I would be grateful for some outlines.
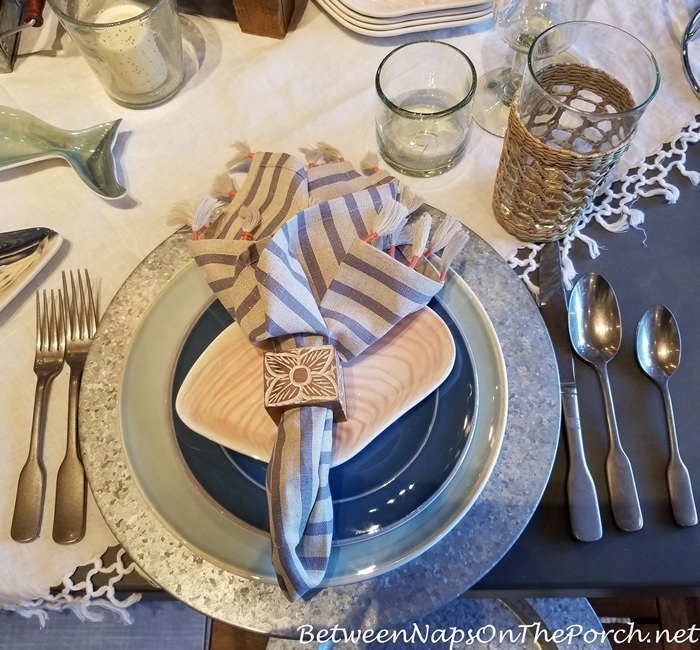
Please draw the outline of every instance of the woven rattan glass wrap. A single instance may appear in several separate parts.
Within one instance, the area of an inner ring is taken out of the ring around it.
[[[493,207],[497,220],[509,232],[524,241],[554,241],[562,238],[574,229],[611,170],[630,145],[636,118],[617,115],[634,108],[634,102],[626,87],[603,71],[579,64],[556,64],[543,69],[538,75],[538,81],[548,94],[535,91],[513,102],[495,184]],[[611,113],[611,119],[600,118],[600,113]],[[594,122],[585,113],[596,113]],[[563,105],[575,109],[570,112]]]

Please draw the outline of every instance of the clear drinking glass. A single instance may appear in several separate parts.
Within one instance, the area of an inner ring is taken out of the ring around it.
[[[378,68],[375,80],[378,103],[375,123],[379,152],[392,167],[408,175],[428,177],[443,173],[459,161],[467,148],[471,119],[471,102],[476,86],[476,71],[470,59],[457,47],[438,41],[418,41],[401,46],[387,55]]]
[[[132,108],[144,108],[162,103],[178,90],[184,79],[181,32],[176,0],[161,0],[138,2],[119,0],[47,0],[60,21],[112,99],[118,103]]]
[[[514,52],[513,60],[511,66],[496,69],[488,72],[480,78],[474,102],[474,119],[485,130],[500,137],[504,135],[507,123],[508,114],[513,97],[521,82],[527,59],[528,50],[537,36],[554,24],[584,19],[594,0],[493,0],[493,16],[496,29],[501,39],[507,43]]]

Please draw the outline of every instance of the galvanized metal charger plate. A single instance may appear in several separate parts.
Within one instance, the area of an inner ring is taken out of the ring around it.
[[[395,570],[359,583],[323,588],[304,600],[290,605],[277,586],[243,578],[208,561],[170,531],[151,508],[131,474],[123,448],[120,429],[119,386],[130,343],[142,317],[158,293],[190,259],[186,244],[188,234],[180,231],[168,239],[136,269],[121,288],[102,320],[82,382],[80,415],[81,447],[91,487],[103,515],[118,539],[145,573],[162,587],[197,610],[236,626],[279,636],[296,637],[299,625],[310,624],[319,627],[386,627],[417,618],[453,600],[486,574],[503,556],[519,536],[536,508],[550,473],[559,437],[560,407],[557,370],[549,338],[535,302],[523,284],[492,248],[474,234],[454,266],[483,304],[499,339],[506,367],[509,393],[506,432],[496,464],[481,494],[465,516],[434,546]],[[437,220],[442,216],[438,210],[430,209]]]

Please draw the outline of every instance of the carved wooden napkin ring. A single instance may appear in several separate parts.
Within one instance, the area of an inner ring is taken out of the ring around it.
[[[322,345],[295,349],[281,352],[266,352],[264,356],[263,370],[264,376],[264,405],[273,420],[279,422],[283,409],[301,406],[321,406],[332,409],[336,421],[346,421],[346,410],[342,366],[333,345]]]

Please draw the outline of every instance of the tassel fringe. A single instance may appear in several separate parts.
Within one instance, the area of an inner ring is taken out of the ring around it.
[[[211,196],[204,197],[196,209],[192,218],[192,229],[194,238],[197,239],[200,233],[206,230],[219,215],[219,209],[223,206],[222,202]]]
[[[309,167],[313,167],[325,163],[340,162],[345,160],[339,150],[326,142],[320,141],[313,147],[307,147],[298,149],[304,154],[307,163]]]
[[[388,208],[384,208],[377,214],[377,221],[373,229],[362,241],[372,242],[379,237],[393,233],[402,221],[406,219],[408,215],[405,206],[397,202],[393,202]]]
[[[193,219],[192,216],[196,208],[190,204],[185,202],[180,202],[175,204],[172,209],[166,220],[166,224],[170,226],[186,226],[191,228]]]
[[[232,176],[229,172],[221,172],[215,179],[209,192],[211,196],[223,202],[228,202],[238,192]]]
[[[322,158],[321,150],[317,147],[309,148],[305,147],[298,150],[304,155],[305,159],[309,167],[313,167],[319,164]]]
[[[252,240],[252,232],[257,228],[261,221],[261,215],[258,209],[250,206],[242,206],[239,212],[239,216],[241,219],[242,236],[241,237],[242,240]]]
[[[448,243],[459,231],[463,230],[462,226],[456,218],[450,215],[446,215],[442,222],[438,226],[435,230],[428,246],[424,254],[426,257],[432,254],[436,254],[443,250]]]
[[[360,169],[364,175],[371,175],[376,173],[379,171],[378,162],[378,157],[376,153],[368,151],[360,163]]]
[[[233,144],[233,146],[237,151],[236,155],[225,164],[230,173],[244,162],[249,162],[252,158],[254,154],[252,153],[249,145],[243,141],[238,141]]]
[[[454,233],[452,237],[444,248],[440,261],[440,281],[444,282],[448,270],[458,253],[462,250],[469,240],[469,234],[467,230],[461,227],[460,230]]]
[[[432,217],[426,212],[412,223],[411,241],[410,246],[410,260],[409,267],[414,268],[420,259],[426,246],[429,235],[432,222]]]
[[[409,186],[402,181],[399,181],[398,190],[398,200],[402,202],[406,207],[410,215],[417,210],[424,204],[424,200],[413,192]]]
[[[331,145],[322,141],[317,143],[317,147],[319,147],[321,151],[323,160],[327,163],[336,162],[343,162],[344,158],[339,150]]]
[[[394,230],[389,235],[389,254],[393,259],[395,256],[395,250],[398,245],[407,244],[410,240],[410,231],[406,231],[406,224],[409,216],[407,215],[400,219]],[[405,237],[405,241],[402,241],[402,237]]]

